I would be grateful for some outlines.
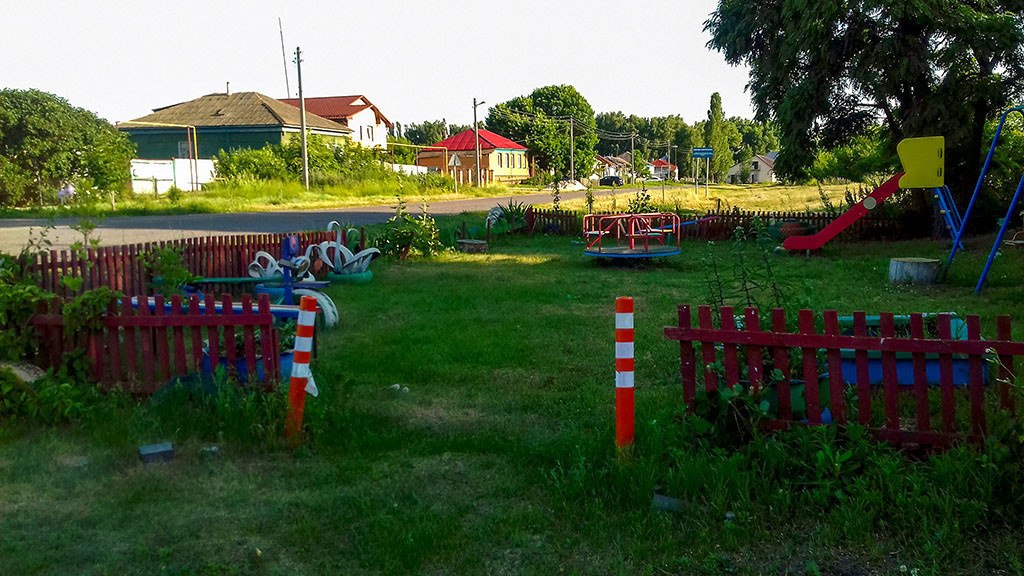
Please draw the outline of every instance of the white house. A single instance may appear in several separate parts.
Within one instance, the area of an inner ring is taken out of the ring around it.
[[[306,111],[341,124],[352,130],[351,137],[352,141],[371,148],[386,149],[388,131],[393,125],[369,99],[361,95],[341,96],[305,98]],[[299,99],[282,99],[282,101],[296,107],[300,106]]]
[[[609,156],[597,155],[595,161],[595,168],[594,173],[590,178],[597,179],[608,176],[616,176],[625,177],[629,171],[629,162],[619,157]]]
[[[743,183],[762,183],[766,182],[773,183],[778,181],[775,174],[774,167],[775,160],[778,156],[778,152],[770,152],[766,155],[756,155],[751,158],[748,165],[749,175],[745,181],[743,181],[743,163],[738,163],[730,168],[727,174],[727,181],[732,184]]]

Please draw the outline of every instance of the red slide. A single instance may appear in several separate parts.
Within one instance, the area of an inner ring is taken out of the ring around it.
[[[876,189],[860,202],[845,212],[816,234],[804,236],[791,236],[783,241],[783,249],[793,251],[815,250],[819,249],[851,225],[863,217],[899,190],[899,181],[904,173],[898,173]]]

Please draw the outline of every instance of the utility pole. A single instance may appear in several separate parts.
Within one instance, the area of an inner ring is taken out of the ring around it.
[[[475,140],[476,175],[476,182],[478,187],[482,185],[481,176],[481,154],[478,123],[477,118],[477,107],[486,103],[483,101],[478,102],[475,97],[473,100],[473,116]]]
[[[280,16],[278,19],[279,23],[279,29],[281,44],[282,56],[286,86],[286,98],[291,98],[290,86],[289,81],[285,45],[283,35],[283,28]]]
[[[630,153],[631,154],[630,161],[630,176],[631,184],[635,182],[635,148],[634,141],[637,134],[634,133],[630,135],[630,146],[631,144]]]
[[[575,181],[574,156],[574,118],[570,116],[569,129],[570,127],[570,177],[571,181]]]
[[[297,46],[295,54],[295,62],[297,66],[298,90],[300,105],[300,117],[302,168],[303,182],[305,190],[309,190],[309,175],[308,156],[306,126],[306,117],[301,70],[301,50]]]

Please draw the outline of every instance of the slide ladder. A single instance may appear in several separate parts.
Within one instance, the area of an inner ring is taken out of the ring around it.
[[[934,188],[934,196],[944,220],[945,226],[953,240],[955,241],[963,225],[963,219],[957,207],[951,192],[947,186]],[[964,248],[961,244],[960,249]]]

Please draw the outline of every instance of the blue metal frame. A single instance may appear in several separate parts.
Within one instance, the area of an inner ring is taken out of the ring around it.
[[[962,245],[962,239],[967,227],[967,223],[972,213],[985,178],[990,168],[995,151],[998,145],[1002,130],[1009,115],[1014,112],[1019,112],[1024,118],[1024,104],[1008,109],[1001,117],[995,133],[975,188],[963,216],[962,223],[954,241],[947,262],[947,267],[951,265],[958,250]],[[1024,184],[1024,176],[1016,191],[1000,230],[975,290],[976,294],[980,293],[992,264],[997,254],[1008,225]]]

